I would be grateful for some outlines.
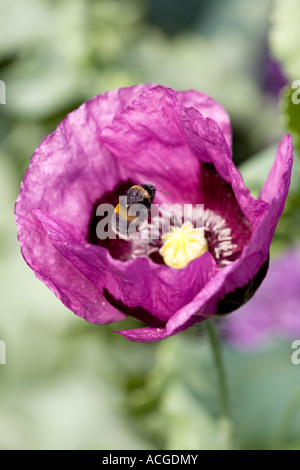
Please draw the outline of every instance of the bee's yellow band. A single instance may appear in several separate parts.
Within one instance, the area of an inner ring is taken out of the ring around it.
[[[130,216],[128,215],[128,211],[122,204],[118,204],[115,209],[115,213],[122,217],[124,219],[130,222],[137,220],[137,217],[135,216]]]

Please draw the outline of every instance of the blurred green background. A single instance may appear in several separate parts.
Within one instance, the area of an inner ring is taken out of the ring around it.
[[[11,2],[0,0],[0,79],[6,83],[6,104],[0,104],[0,190],[1,194],[0,243],[1,300],[0,339],[6,343],[6,365],[0,365],[0,449],[219,449],[227,446],[220,409],[215,371],[207,338],[200,326],[156,344],[134,344],[113,333],[120,325],[94,326],[75,316],[37,279],[22,259],[17,241],[13,209],[21,181],[32,154],[43,137],[52,131],[66,114],[93,96],[111,89],[139,83],[153,82],[181,90],[192,88],[205,92],[221,103],[231,115],[234,139],[234,160],[253,193],[257,195],[275,156],[276,147],[284,133],[291,132],[294,137],[296,159],[291,192],[270,251],[274,257],[298,241],[300,215],[299,159],[300,111],[290,103],[291,83],[300,78],[299,33],[298,21],[300,8],[298,0],[202,0],[15,0]],[[236,350],[223,339],[223,350],[228,374],[235,427],[235,445],[239,448],[300,448],[300,368],[291,363],[291,341],[275,337],[257,350],[247,352]],[[278,69],[275,61],[281,61],[281,73]]]

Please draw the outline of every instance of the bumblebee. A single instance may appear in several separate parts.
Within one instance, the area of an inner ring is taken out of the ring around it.
[[[153,184],[149,183],[139,185],[135,185],[129,188],[126,194],[119,199],[119,204],[115,207],[112,219],[112,229],[120,238],[124,238],[126,239],[134,237],[141,229],[143,225],[148,219],[149,213],[155,196],[156,190]]]

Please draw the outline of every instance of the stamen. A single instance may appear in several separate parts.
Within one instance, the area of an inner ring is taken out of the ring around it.
[[[209,246],[209,250],[215,259],[219,268],[221,268],[231,263],[239,256],[241,249],[234,241],[234,239],[231,228],[227,224],[226,220],[211,210],[207,209],[204,214],[205,233]]]

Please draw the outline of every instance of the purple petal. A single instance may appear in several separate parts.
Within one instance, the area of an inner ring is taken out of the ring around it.
[[[283,200],[283,204],[290,184],[291,170],[293,160],[292,149],[292,138],[290,135],[286,135],[282,140],[278,148],[275,160],[273,166],[263,187],[260,194],[260,199],[269,203],[280,204]],[[274,203],[276,199],[278,203]],[[283,194],[285,190],[286,194]]]
[[[123,110],[139,97],[143,93],[156,86],[155,84],[140,84],[131,87],[116,89],[97,96],[83,105],[88,107],[89,112],[91,115],[91,119],[95,119],[97,123],[97,127],[101,130],[106,126],[111,124],[116,115]]]
[[[130,175],[134,175],[137,181],[153,181],[156,186],[172,193],[172,202],[203,203],[209,206],[211,201],[206,204],[206,200],[215,196],[215,191],[211,192],[211,186],[205,188],[202,164],[213,164],[217,174],[226,182],[232,185],[237,201],[228,200],[228,214],[239,210],[239,205],[244,215],[249,221],[252,226],[257,219],[257,214],[263,210],[264,204],[251,198],[249,191],[244,185],[241,176],[232,161],[229,147],[217,123],[209,118],[204,119],[202,115],[193,108],[186,108],[180,104],[174,91],[163,87],[156,87],[144,93],[124,111],[118,114],[111,125],[105,128],[101,136],[103,142],[116,158],[125,167]],[[170,197],[158,193],[157,198],[158,202],[170,202]],[[226,203],[227,198],[219,197],[219,205]],[[235,214],[231,217],[236,220]]]
[[[106,317],[102,317],[101,294],[76,268],[57,251],[49,241],[47,234],[33,214],[33,209],[39,209],[61,219],[87,233],[94,203],[104,193],[113,189],[118,182],[124,178],[118,163],[101,144],[99,136],[103,126],[111,122],[115,114],[125,107],[142,92],[152,87],[152,85],[142,85],[126,89],[112,91],[95,98],[67,116],[58,127],[55,132],[44,139],[33,156],[29,167],[23,180],[15,208],[19,240],[23,256],[38,278],[42,280],[61,300],[69,308],[80,316],[89,317],[90,321],[108,322],[120,320],[124,315],[109,305]]]
[[[197,189],[199,182],[199,162],[187,145],[177,108],[178,102],[175,91],[162,87],[156,87],[144,93],[134,102],[115,118],[111,126],[106,126],[101,135],[102,141],[110,151],[125,168],[130,176],[138,182],[151,181],[159,188],[172,194],[172,202],[183,202],[196,203],[198,195]],[[160,193],[155,197],[158,202],[170,202],[170,197]]]
[[[182,270],[173,270],[164,265],[157,265],[147,258],[140,257],[126,263],[113,259],[105,248],[88,244],[76,232],[73,227],[40,211],[36,211],[36,216],[42,225],[52,245],[90,281],[97,289],[101,295],[101,300],[126,312],[137,318],[156,326],[164,324],[174,312],[191,300],[218,271],[216,264],[210,253],[206,253],[201,257],[195,260]]]
[[[144,327],[144,328],[131,329],[127,330],[119,331],[114,332],[122,335],[130,341],[147,343],[150,342],[154,342],[159,341],[168,337],[169,335],[165,328]]]
[[[94,323],[107,323],[120,320],[124,318],[124,314],[114,308],[106,302],[102,305],[105,300],[101,294],[89,280],[71,263],[53,247],[41,225],[37,220],[29,221],[22,217],[18,218],[19,238],[23,256],[28,264],[33,270],[38,278],[43,281],[67,307],[78,315]]]
[[[177,97],[184,107],[190,107],[194,108],[201,113],[204,118],[209,118],[215,121],[219,126],[225,138],[227,143],[230,148],[232,147],[232,133],[230,119],[227,113],[223,107],[218,103],[203,93],[198,92],[193,90],[188,90],[190,91],[176,92]]]
[[[257,201],[251,197],[249,189],[245,187],[241,175],[232,161],[230,152],[223,135],[215,121],[208,118],[204,119],[198,112],[193,109],[179,108],[182,124],[186,137],[187,145],[192,149],[198,160],[208,165],[202,165],[201,170],[204,174],[200,181],[200,192],[204,200],[204,204],[211,207],[213,201],[215,210],[219,209],[226,218],[230,217],[230,213],[234,212],[233,219],[236,219],[237,211],[240,209],[252,228],[255,226],[266,206],[262,201]],[[220,180],[216,182],[213,192],[211,182],[205,186],[205,181],[207,177],[206,167],[214,170]],[[226,187],[227,195],[216,197],[216,193],[219,189],[220,184],[229,183]],[[238,204],[234,208],[232,198],[228,198],[231,186],[235,197]],[[228,202],[226,207],[227,198]]]

